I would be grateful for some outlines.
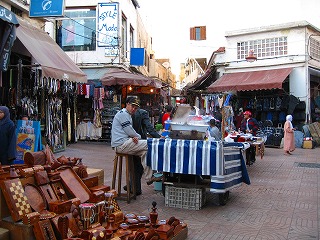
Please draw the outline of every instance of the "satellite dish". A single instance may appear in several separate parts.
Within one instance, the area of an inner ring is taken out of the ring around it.
[[[164,66],[167,70],[170,66],[170,63],[169,62],[165,62],[161,65]]]

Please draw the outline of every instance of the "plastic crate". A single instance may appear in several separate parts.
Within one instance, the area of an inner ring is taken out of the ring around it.
[[[180,208],[187,209],[198,210],[202,208],[206,201],[205,189],[203,188],[194,188],[178,187],[167,185],[166,184],[165,191],[165,206],[170,207]]]

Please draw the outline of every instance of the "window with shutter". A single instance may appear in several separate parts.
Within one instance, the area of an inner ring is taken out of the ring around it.
[[[190,40],[206,40],[206,26],[196,26],[198,27],[194,27],[190,28]]]

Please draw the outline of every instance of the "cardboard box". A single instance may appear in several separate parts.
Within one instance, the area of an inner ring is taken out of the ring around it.
[[[303,143],[303,148],[306,149],[311,149],[315,148],[316,142],[312,140],[304,140]]]
[[[87,168],[88,177],[94,176],[98,176],[98,185],[103,185],[104,183],[104,170],[102,169]]]

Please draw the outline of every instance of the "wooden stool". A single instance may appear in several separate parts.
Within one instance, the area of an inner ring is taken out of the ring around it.
[[[115,189],[116,181],[118,182],[117,187],[118,198],[121,199],[126,199],[128,204],[132,198],[136,200],[136,190],[135,181],[134,166],[133,162],[132,155],[117,153],[114,159],[114,165],[112,183],[112,189]],[[122,170],[123,160],[125,160],[126,172],[125,178],[126,178],[127,193],[121,193],[122,190],[121,186],[122,180]],[[118,174],[118,181],[117,178],[117,172]]]

